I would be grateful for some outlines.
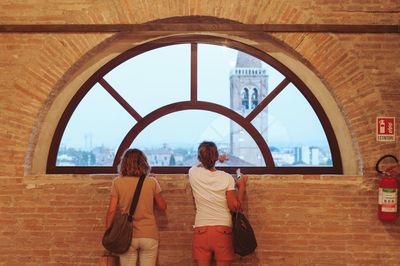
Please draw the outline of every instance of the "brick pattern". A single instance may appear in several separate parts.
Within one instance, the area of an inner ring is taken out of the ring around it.
[[[17,4],[10,0],[5,0],[0,2],[0,24],[29,24],[33,21],[38,24],[45,24],[50,23],[59,24],[70,23],[74,24],[111,23],[141,23],[158,19],[184,15],[188,16],[192,15],[213,16],[223,18],[227,18],[245,23],[284,23],[361,24],[398,24],[399,14],[399,4],[397,0],[345,0],[340,2],[333,0],[288,0],[284,1],[276,0],[263,1],[255,0],[242,1],[236,0],[204,0],[188,1],[174,0],[162,1],[154,0],[144,1],[140,0],[126,1],[98,1],[86,0],[77,2],[73,1],[44,1],[40,0],[22,1]]]
[[[43,114],[54,94],[57,94],[61,84],[65,83],[63,75],[74,69],[74,65],[95,46],[105,39],[109,35],[78,35],[71,34],[65,35],[47,35],[37,34],[33,35],[15,34],[0,35],[0,50],[5,52],[0,53],[0,65],[2,85],[0,87],[1,102],[0,123],[0,142],[2,146],[0,150],[0,175],[17,175],[22,176],[24,172],[25,155],[29,140],[39,116]]]
[[[254,254],[244,258],[238,257],[234,265],[395,265],[400,259],[398,248],[400,244],[400,220],[392,224],[383,224],[377,220],[377,194],[374,183],[365,183],[364,178],[360,176],[252,176],[249,181],[245,211],[255,230],[259,246]],[[0,240],[1,246],[0,261],[6,265],[96,265],[103,251],[100,243],[104,224],[104,220],[110,192],[111,176],[39,176],[27,178],[2,177],[0,189]],[[162,176],[158,177],[168,204],[168,212],[157,214],[161,238],[160,242],[159,265],[194,265],[191,256],[191,231],[195,212],[190,188],[186,175]]]
[[[399,46],[399,36],[387,34],[378,35],[370,34],[363,35],[351,34],[317,34],[309,33],[295,34],[279,33],[273,35],[282,40],[311,65],[331,91],[343,113],[354,136],[354,145],[359,149],[364,163],[362,171],[367,176],[375,176],[375,164],[378,158],[385,154],[393,154],[398,157],[400,149],[399,134],[397,133],[397,141],[389,143],[376,143],[375,138],[376,116],[385,116],[400,117],[398,105],[400,92],[396,85],[400,80],[397,70],[398,66],[397,61],[400,57]]]

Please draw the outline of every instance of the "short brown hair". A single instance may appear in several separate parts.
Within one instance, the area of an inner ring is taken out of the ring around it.
[[[199,145],[198,150],[198,159],[203,165],[206,169],[210,169],[214,167],[216,162],[218,159],[219,155],[217,147],[215,143],[210,141],[204,141]]]
[[[149,174],[151,168],[148,163],[146,155],[140,150],[138,149],[129,149],[124,152],[124,153],[121,158],[121,160],[118,166],[118,171],[120,176],[136,176],[140,177],[140,176]]]

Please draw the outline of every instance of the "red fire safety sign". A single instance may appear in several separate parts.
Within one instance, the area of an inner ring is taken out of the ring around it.
[[[386,142],[395,141],[395,117],[377,117],[376,124],[377,128],[376,135],[376,140],[379,141]]]

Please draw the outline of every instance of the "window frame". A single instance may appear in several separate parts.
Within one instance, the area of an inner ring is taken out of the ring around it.
[[[338,143],[331,124],[321,105],[311,91],[300,78],[284,65],[263,51],[243,43],[222,37],[199,35],[179,36],[167,37],[145,43],[130,49],[114,58],[97,70],[78,90],[67,105],[59,121],[53,136],[48,155],[46,173],[51,174],[100,174],[117,173],[117,166],[123,151],[127,149],[144,128],[157,119],[174,112],[185,110],[203,110],[215,112],[233,120],[245,129],[258,145],[267,165],[263,167],[241,167],[245,173],[254,174],[343,174],[341,157]],[[267,63],[286,77],[264,99],[260,99],[259,103],[249,115],[245,117],[226,107],[213,103],[197,100],[197,44],[208,44],[225,46],[245,52]],[[270,150],[268,145],[256,128],[251,124],[252,120],[290,83],[293,83],[308,102],[318,118],[325,133],[332,157],[332,166],[321,167],[317,166],[285,167],[275,166]],[[188,101],[178,102],[162,106],[143,117],[112,88],[103,77],[110,71],[125,61],[150,50],[176,44],[191,44],[191,68],[190,97]],[[138,122],[127,132],[118,149],[112,166],[56,166],[58,151],[64,132],[69,120],[76,108],[87,93],[97,82]],[[151,172],[161,174],[180,174],[187,173],[190,166],[153,166]],[[227,172],[234,174],[237,167],[217,167]]]

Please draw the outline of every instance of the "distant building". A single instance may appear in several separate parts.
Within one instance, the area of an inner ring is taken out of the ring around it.
[[[74,158],[73,157],[66,154],[62,154],[57,156],[57,166],[75,166],[75,165],[73,161]]]
[[[303,146],[294,148],[295,154],[295,160],[294,164],[297,165],[321,165],[321,151],[319,147],[315,147],[315,146],[311,147],[304,145]]]
[[[304,164],[309,165],[311,160],[311,155],[310,150],[308,146],[302,146],[301,149],[301,160]]]
[[[235,111],[246,117],[268,94],[268,77],[266,69],[263,69],[260,60],[248,54],[239,51],[238,54],[235,68],[231,70],[230,77],[230,108]],[[264,160],[260,152],[258,147],[252,138],[238,125],[232,121],[230,123],[230,154],[242,160],[246,161],[251,165],[260,165],[264,164]],[[267,109],[265,109],[251,122],[262,134],[265,139],[267,139],[267,128],[268,124]]]
[[[299,147],[295,147],[294,150],[294,154],[295,160],[293,164],[296,165],[309,165],[310,163],[310,154],[309,147],[307,146],[303,146]]]
[[[150,165],[155,166],[178,166],[183,164],[184,159],[184,155],[178,152],[173,150],[165,144],[164,144],[162,148],[148,149],[144,150],[144,151],[147,156]]]
[[[320,149],[317,147],[312,147],[310,148],[311,152],[311,165],[320,165]]]
[[[274,162],[276,166],[284,166],[293,165],[295,162],[295,154],[292,149],[287,149],[285,150],[281,150],[271,151],[273,159],[274,157]]]
[[[91,152],[95,156],[95,165],[109,166],[112,165],[115,157],[115,151],[112,149],[104,146],[100,146],[92,149]],[[94,162],[90,163],[88,164],[93,166]]]

